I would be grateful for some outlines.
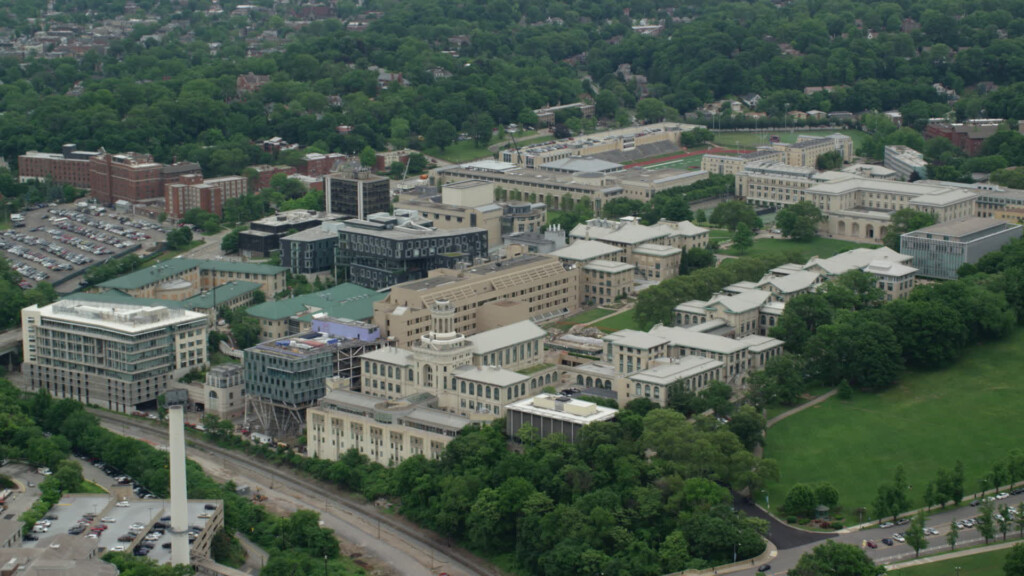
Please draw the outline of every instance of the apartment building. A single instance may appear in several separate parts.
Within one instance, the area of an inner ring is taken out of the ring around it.
[[[888,145],[884,147],[884,154],[883,165],[887,168],[894,170],[899,176],[901,180],[907,181],[913,179],[923,179],[927,178],[927,163],[924,159],[923,154],[909,147],[900,145]]]
[[[285,288],[287,268],[272,265],[214,260],[198,260],[182,258],[176,258],[100,283],[99,288],[106,290],[117,290],[134,297],[182,301],[230,283],[243,281],[257,283],[269,299]]]
[[[169,385],[189,371],[207,365],[208,318],[203,314],[160,306],[147,306],[123,304],[105,304],[67,299],[43,307],[33,305],[22,310],[23,368],[32,391],[46,389],[54,398],[68,398],[120,412],[130,412],[142,404],[153,402],[168,389]]]
[[[430,309],[431,328],[408,348],[387,347],[362,355],[362,394],[389,400],[424,394],[436,396],[438,408],[477,422],[494,420],[504,415],[504,409],[508,404],[536,394],[543,387],[558,381],[558,369],[554,364],[546,363],[543,342],[547,332],[529,321],[522,321],[468,337],[457,331],[457,310],[453,303],[443,300],[432,302]]]
[[[228,176],[203,180],[201,175],[190,174],[180,178],[178,182],[166,185],[164,195],[166,213],[171,220],[180,220],[188,210],[199,208],[222,217],[224,204],[229,200],[240,198],[247,193],[248,185],[248,179],[242,176]]]
[[[314,406],[306,410],[307,453],[311,456],[327,460],[337,460],[348,451],[354,449],[374,462],[389,466],[397,465],[411,456],[423,456],[429,459],[439,459],[447,446],[471,421],[467,418],[437,409],[436,399],[428,395],[411,396],[398,400],[386,400],[346,390],[331,390]]]
[[[997,250],[1014,239],[1022,237],[1023,226],[993,219],[972,217],[957,221],[941,223],[901,235],[901,253],[912,257],[922,276],[941,279],[954,279],[958,277],[957,272],[962,265],[976,262],[986,254]]]
[[[337,254],[337,266],[347,267],[349,281],[374,289],[382,289],[400,283],[425,277],[430,270],[440,268],[454,268],[460,263],[469,264],[488,255],[487,231],[473,227],[444,230],[434,228],[430,221],[420,219],[417,215],[399,212],[395,216],[386,213],[372,214],[365,219],[348,219],[325,227],[338,233]]]

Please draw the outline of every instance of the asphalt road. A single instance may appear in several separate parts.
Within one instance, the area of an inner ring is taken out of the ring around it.
[[[199,463],[208,474],[221,481],[232,480],[238,485],[247,484],[270,498],[265,504],[276,513],[287,514],[298,509],[318,510],[326,526],[334,530],[347,554],[357,554],[378,568],[376,573],[417,576],[428,576],[446,572],[452,576],[501,574],[496,568],[459,547],[449,547],[444,538],[419,528],[393,515],[383,514],[372,505],[342,493],[329,485],[297,476],[291,470],[275,467],[230,450],[224,450],[190,436],[187,457]],[[166,429],[157,423],[91,410],[110,431],[159,444],[167,444]]]
[[[880,542],[882,538],[891,538],[894,533],[906,531],[908,525],[885,528],[869,528],[848,533],[835,535],[832,539],[838,542],[855,545],[863,548],[867,554],[879,564],[890,564],[912,559],[916,555],[910,545],[897,543],[890,547]],[[922,556],[949,551],[951,547],[945,542],[951,521],[978,517],[980,513],[978,508],[964,505],[959,508],[952,508],[938,512],[928,517],[925,526],[929,528],[935,528],[940,534],[927,537],[928,547],[920,552]],[[820,540],[793,547],[779,546],[779,555],[770,562],[771,569],[766,573],[772,575],[782,575],[795,566],[801,555],[824,542]],[[984,540],[976,528],[960,529],[957,548],[983,544]],[[997,509],[1005,505],[1015,507],[1024,499],[1024,495],[1016,495],[994,503]],[[759,576],[756,567],[732,573],[733,574]],[[875,549],[868,548],[865,544],[869,540],[878,545]],[[1008,535],[1013,538],[1018,532],[1012,528]],[[775,528],[773,524],[772,541],[775,542]],[[996,540],[1002,541],[1002,534],[997,534]],[[974,498],[968,497],[968,501]]]

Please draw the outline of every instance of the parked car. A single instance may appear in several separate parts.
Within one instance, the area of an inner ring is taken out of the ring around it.
[[[877,548],[877,544],[874,542],[870,540],[869,539],[866,543],[867,546],[872,549],[876,549]]]
[[[894,541],[892,539],[888,538],[884,538],[880,541],[884,544],[888,546],[892,546],[894,545]]]
[[[759,570],[757,571],[762,573],[771,570],[771,566],[768,564],[763,564],[765,565],[761,565],[758,569]]]

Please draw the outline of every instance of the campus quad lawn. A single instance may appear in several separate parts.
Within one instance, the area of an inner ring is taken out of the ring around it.
[[[893,388],[878,394],[856,393],[849,402],[833,398],[779,422],[768,431],[765,456],[779,461],[780,482],[768,487],[775,513],[794,483],[830,482],[838,491],[848,525],[857,521],[856,508],[865,507],[871,514],[871,504],[880,485],[891,480],[897,465],[903,464],[911,488],[909,495],[913,508],[921,507],[925,488],[940,468],[952,469],[958,459],[963,462],[965,471],[965,496],[969,497],[979,490],[980,479],[1013,449],[1021,447],[1020,438],[1024,437],[1024,418],[1019,417],[1024,401],[1024,354],[1024,328],[1019,328],[1004,341],[974,345],[955,366],[935,372],[907,372]]]
[[[799,242],[789,239],[775,239],[769,238],[755,239],[753,246],[742,254],[732,247],[721,253],[736,256],[759,256],[794,253],[799,255],[804,262],[814,255],[823,258],[827,258],[846,251],[861,247],[878,248],[877,244],[863,244],[830,238],[816,237],[808,242]]]
[[[668,160],[664,163],[658,163],[649,165],[644,167],[650,169],[668,169],[668,168],[681,170],[700,169],[701,164],[703,157],[707,154],[699,154],[675,160]],[[724,155],[736,155],[731,152]]]
[[[855,151],[870,136],[863,131],[855,130],[802,130],[798,128],[790,128],[772,127],[774,128],[761,129],[757,132],[716,132],[714,141],[716,145],[727,148],[744,148],[753,149],[760,145],[768,145],[770,136],[778,136],[781,142],[788,143],[796,142],[797,136],[804,134],[825,136],[837,132],[852,137]]]
[[[610,333],[626,329],[642,330],[635,319],[634,313],[635,309],[630,310],[603,320],[594,325],[603,332]]]
[[[890,576],[955,576],[957,572],[956,567],[960,567],[960,573],[964,576],[1004,576],[1003,566],[1010,549],[1006,548],[953,559],[915,566],[889,572]]]

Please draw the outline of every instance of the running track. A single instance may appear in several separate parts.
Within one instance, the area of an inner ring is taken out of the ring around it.
[[[714,148],[706,150],[689,152],[670,156],[647,160],[625,165],[626,168],[641,167],[656,164],[667,163],[676,160],[688,157],[707,154],[736,154],[753,152],[750,150],[742,150],[719,148]]]

